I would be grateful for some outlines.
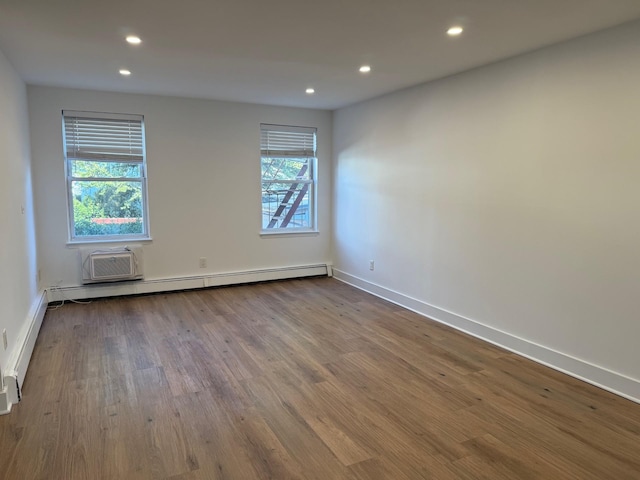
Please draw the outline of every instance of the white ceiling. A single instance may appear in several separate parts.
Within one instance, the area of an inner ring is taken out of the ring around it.
[[[0,0],[0,48],[27,83],[103,90],[159,94],[304,107],[334,109],[398,89],[448,75],[574,37],[640,18],[640,0],[224,0]],[[466,31],[458,38],[449,38],[444,31],[453,24],[462,24]],[[124,42],[124,36],[135,32],[144,42],[135,48]],[[367,76],[358,73],[359,65],[369,63],[374,70]],[[133,71],[128,79],[118,74],[120,67]],[[311,85],[317,93],[309,97],[304,92]]]

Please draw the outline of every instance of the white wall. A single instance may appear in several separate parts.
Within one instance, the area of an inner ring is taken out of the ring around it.
[[[530,355],[551,362],[555,351],[565,355],[563,369],[577,358],[579,374],[597,383],[634,379],[624,387],[606,386],[640,398],[640,360],[638,344],[640,337],[640,67],[640,23],[633,23],[339,110],[334,114],[334,261],[338,276],[368,289],[460,325],[497,342],[531,346]],[[375,260],[375,271],[368,270],[370,258]]]
[[[8,347],[5,351],[0,338],[0,365],[4,374],[10,358],[15,359],[26,336],[29,323],[29,313],[37,299],[37,271],[31,179],[26,87],[2,52],[0,52],[0,265],[0,334],[3,329],[7,329]]]
[[[66,244],[68,238],[65,184],[60,118],[62,109],[141,114],[145,117],[147,153],[150,229],[153,241],[144,246],[145,278],[156,279],[323,263],[330,264],[331,112],[190,99],[29,86],[28,91],[39,246],[43,286],[72,286],[81,283],[77,249]],[[259,140],[260,122],[318,127],[318,219],[319,235],[261,237]],[[199,257],[208,257],[208,269],[199,269]]]

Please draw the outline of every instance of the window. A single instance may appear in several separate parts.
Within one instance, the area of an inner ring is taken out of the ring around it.
[[[262,124],[261,129],[262,213],[262,233],[284,233],[300,231],[315,231],[314,191],[316,162],[316,128],[269,125]]]
[[[149,239],[146,198],[146,171],[143,116],[63,111],[63,137],[66,162],[70,238],[72,242],[108,240]]]

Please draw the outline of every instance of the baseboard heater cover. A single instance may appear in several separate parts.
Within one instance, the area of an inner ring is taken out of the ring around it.
[[[28,315],[27,320],[28,325],[26,335],[18,340],[18,345],[8,360],[6,367],[0,375],[0,415],[9,413],[13,405],[18,403],[22,398],[21,387],[26,376],[28,367],[34,348],[46,311],[48,305],[46,292],[42,291],[37,296]]]
[[[82,285],[59,287],[53,287],[47,291],[49,303],[71,299],[77,300],[102,297],[131,295],[175,291],[267,281],[315,276],[327,276],[332,270],[329,264],[316,264],[264,269],[260,270],[221,272],[205,275],[182,277],[172,277],[149,279],[133,282],[116,282],[88,285]]]
[[[85,248],[80,250],[80,262],[82,274],[82,283],[85,284],[139,280],[144,278],[143,273],[143,264],[142,247],[138,246],[129,246],[106,249],[104,248],[99,249]]]

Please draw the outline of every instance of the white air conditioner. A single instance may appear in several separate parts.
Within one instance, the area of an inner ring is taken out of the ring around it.
[[[102,249],[81,249],[82,284],[121,281],[143,279],[142,262],[142,247],[122,247],[124,248]]]

